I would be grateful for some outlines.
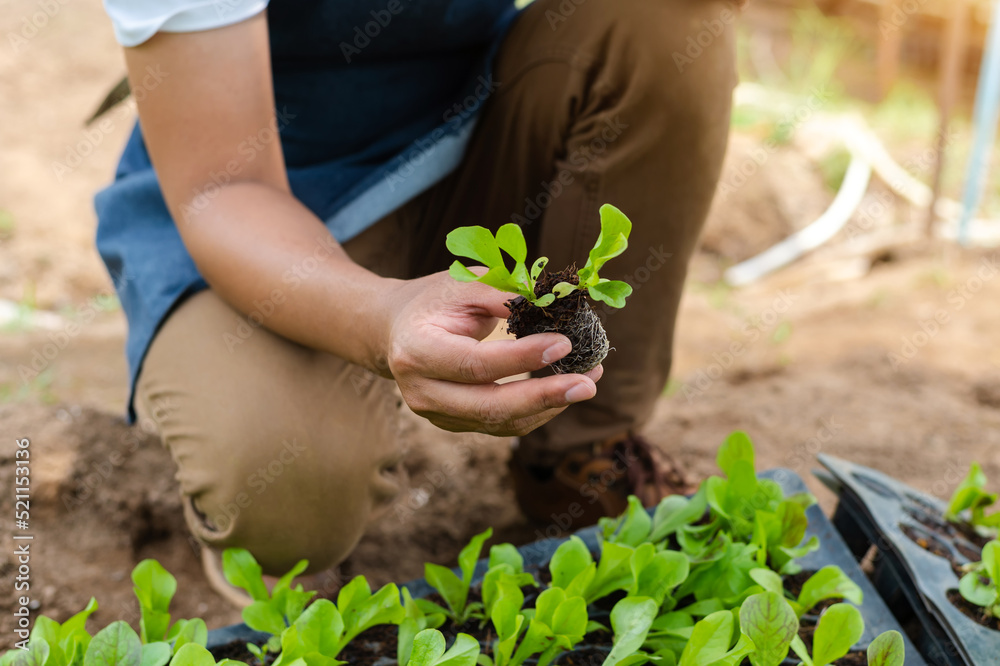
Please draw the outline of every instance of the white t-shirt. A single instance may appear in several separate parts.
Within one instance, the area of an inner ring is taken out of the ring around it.
[[[104,7],[112,22],[116,38],[122,46],[131,47],[143,43],[159,31],[168,32],[189,32],[207,30],[237,23],[258,14],[266,8],[268,0],[104,0]]]

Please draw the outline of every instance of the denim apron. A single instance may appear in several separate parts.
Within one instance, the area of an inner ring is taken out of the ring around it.
[[[278,129],[293,194],[324,222],[338,242],[345,242],[443,178],[460,164],[480,107],[493,89],[490,64],[503,36],[518,13],[511,0],[309,0],[270,3],[268,14]],[[96,194],[97,248],[111,276],[128,321],[126,352],[130,376],[128,418],[134,421],[134,387],[144,357],[159,326],[185,298],[208,287],[185,248],[164,201],[137,123],[125,147],[112,185]],[[236,149],[236,161],[253,159],[254,146],[252,141]],[[256,140],[267,140],[265,131]],[[224,174],[212,179],[222,183]]]

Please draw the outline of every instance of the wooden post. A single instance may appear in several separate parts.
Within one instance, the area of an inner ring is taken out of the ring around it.
[[[949,20],[940,67],[940,84],[938,98],[940,121],[936,142],[934,171],[932,177],[932,197],[926,223],[926,235],[931,238],[936,217],[936,204],[940,195],[943,174],[949,143],[949,130],[951,116],[961,87],[967,45],[968,29],[970,16],[969,0],[951,0],[952,10]]]
[[[877,62],[879,91],[880,98],[884,99],[889,93],[898,76],[902,45],[903,27],[900,23],[899,16],[905,16],[902,11],[902,0],[883,0],[880,9],[880,19],[878,25],[880,36],[878,44],[878,64]]]

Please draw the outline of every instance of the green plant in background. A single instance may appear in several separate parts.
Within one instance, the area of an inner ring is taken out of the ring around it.
[[[430,563],[425,564],[425,579],[442,596],[448,608],[435,607],[458,625],[462,625],[471,618],[482,612],[482,602],[469,602],[469,589],[471,585],[477,561],[479,560],[483,545],[492,535],[492,529],[488,529],[476,536],[463,548],[458,557],[459,568],[462,574],[461,579],[449,568]]]
[[[825,87],[834,93],[839,93],[841,88],[835,79],[838,67],[860,51],[863,42],[852,26],[842,20],[826,16],[815,7],[798,10],[792,28],[791,50],[788,57],[787,74],[788,86],[794,91],[806,91]]]
[[[412,656],[408,661],[400,662],[400,666],[458,666],[474,666],[480,653],[480,644],[469,635],[460,633],[451,648],[447,650],[444,636],[439,631],[428,629],[420,632],[415,638]]]
[[[859,611],[846,603],[835,603],[819,615],[811,653],[798,635],[801,620],[825,600],[861,603],[861,589],[837,567],[824,567],[806,580],[795,599],[783,589],[782,574],[795,570],[794,558],[814,545],[803,541],[804,508],[814,501],[807,495],[785,497],[779,487],[755,477],[753,445],[744,433],[734,433],[720,449],[717,461],[726,475],[707,479],[692,497],[666,497],[650,515],[634,497],[621,517],[601,522],[596,556],[582,539],[574,536],[559,546],[548,563],[552,582],[526,605],[524,589],[541,586],[533,574],[525,571],[522,555],[510,543],[492,546],[478,591],[483,601],[470,600],[477,564],[490,531],[475,536],[459,555],[459,573],[429,564],[427,580],[435,585],[448,609],[389,584],[373,593],[364,576],[355,577],[340,590],[335,603],[292,586],[292,579],[308,567],[302,560],[268,592],[259,564],[246,550],[230,549],[222,555],[227,580],[247,591],[255,601],[243,614],[249,626],[273,634],[265,647],[247,646],[262,664],[280,649],[272,666],[338,666],[343,649],[366,630],[379,625],[397,626],[397,662],[403,666],[519,666],[529,661],[548,666],[563,652],[574,649],[588,631],[609,630],[590,618],[589,604],[619,594],[610,614],[611,647],[603,666],[637,666],[648,662],[670,666],[739,666],[748,659],[752,666],[778,666],[791,652],[806,666],[825,666],[847,653],[860,637],[863,625]],[[122,622],[113,623],[91,638],[83,625],[97,602],[61,625],[39,617],[26,650],[12,650],[0,658],[0,666],[217,666],[205,646],[208,631],[201,619],[171,621],[169,605],[176,591],[176,580],[154,560],[143,560],[131,574],[141,611],[138,634]],[[963,591],[994,613],[999,602],[995,584],[1000,542],[993,542],[963,580]],[[440,630],[448,616],[455,627],[472,619],[491,624],[494,637],[483,654],[475,638],[460,633],[450,647]],[[901,666],[903,642],[898,634],[884,634],[868,648],[871,666]]]
[[[996,618],[1000,618],[1000,541],[994,540],[987,543],[983,548],[980,562],[963,566],[965,573],[960,580],[959,591],[963,598],[973,604],[982,608],[984,616]]]
[[[600,208],[601,231],[584,267],[577,272],[579,283],[560,282],[547,294],[536,295],[536,282],[549,261],[544,256],[535,261],[529,271],[526,264],[527,246],[521,227],[509,222],[498,229],[495,236],[488,230],[479,226],[461,227],[449,233],[446,240],[447,249],[454,254],[481,262],[489,271],[480,277],[456,260],[449,269],[450,276],[461,282],[481,282],[502,291],[519,295],[537,307],[545,307],[577,290],[584,290],[596,301],[602,301],[615,308],[624,308],[626,297],[632,293],[632,287],[625,282],[608,280],[600,277],[598,272],[606,262],[625,251],[632,225],[626,216],[613,206],[606,204]],[[509,270],[505,264],[501,250],[514,260],[514,270]]]
[[[1000,525],[1000,512],[986,515],[986,509],[996,503],[999,496],[995,493],[990,493],[985,490],[987,479],[978,462],[973,462],[967,475],[957,487],[953,493],[945,513],[945,518],[952,522],[961,522],[963,514],[968,510],[969,514],[968,523],[980,532],[989,536],[995,536]]]
[[[0,209],[0,241],[9,240],[14,234],[16,227],[16,222],[12,213],[4,209]]]

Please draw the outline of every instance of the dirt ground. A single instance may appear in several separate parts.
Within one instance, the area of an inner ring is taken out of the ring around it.
[[[1000,284],[1000,250],[963,250],[938,241],[908,240],[864,246],[842,235],[829,246],[789,268],[738,291],[720,285],[722,269],[767,247],[817,216],[833,199],[816,168],[794,142],[781,150],[714,210],[683,301],[676,347],[675,374],[644,433],[657,445],[673,453],[695,479],[714,471],[714,450],[732,429],[748,430],[758,446],[761,467],[786,466],[803,475],[828,512],[836,499],[810,473],[819,451],[873,466],[938,495],[947,495],[973,459],[982,463],[994,489],[1000,488]],[[81,122],[123,72],[122,59],[97,0],[63,3],[29,38],[0,46],[0,240],[0,297],[74,317],[90,307],[101,313],[65,339],[37,377],[24,382],[19,371],[66,329],[40,330],[18,321],[0,331],[0,539],[7,545],[0,549],[0,649],[11,644],[14,562],[12,534],[14,439],[30,437],[33,463],[31,593],[39,612],[63,620],[95,595],[101,605],[96,623],[137,619],[128,573],[141,558],[156,557],[179,579],[175,616],[203,616],[212,628],[237,621],[240,614],[204,586],[199,560],[184,528],[171,461],[154,438],[122,421],[126,375],[122,349],[126,326],[120,310],[107,306],[108,281],[91,243],[95,225],[90,196],[108,179],[132,121],[131,110],[120,111],[103,130],[86,132]],[[525,542],[546,534],[519,516],[506,473],[507,441],[444,433],[411,415],[404,431],[411,488],[389,515],[371,529],[340,574],[365,574],[375,583],[418,577],[425,560],[450,563],[469,536],[493,525],[499,538]],[[0,35],[29,33],[22,19],[43,11],[35,0],[11,0],[0,15]],[[735,135],[724,181],[749,160],[758,139]],[[916,214],[899,204],[888,215],[903,224]],[[876,182],[864,210],[883,193]],[[324,584],[331,593],[339,581],[333,573]]]

